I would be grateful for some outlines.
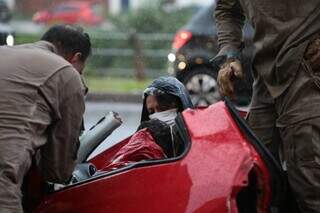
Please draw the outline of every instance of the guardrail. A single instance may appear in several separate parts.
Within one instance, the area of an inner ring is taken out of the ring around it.
[[[111,32],[100,32],[96,33],[93,33],[91,37],[95,41],[93,51],[93,57],[91,66],[95,67],[95,71],[98,75],[102,75],[128,77],[135,77],[139,79],[142,79],[146,77],[154,78],[166,74],[167,64],[167,56],[170,52],[171,44],[174,34],[164,33],[139,33],[131,32],[127,33]],[[102,46],[101,43],[105,43]],[[120,45],[115,45],[117,43]]]
[[[135,77],[139,79],[147,77],[148,78],[153,78],[167,74],[167,56],[171,50],[171,45],[174,34],[168,33],[136,33],[132,31],[127,33],[119,32],[114,32],[98,30],[93,30],[88,33],[91,35],[93,49],[92,54],[89,60],[89,71],[93,75],[123,77]],[[18,43],[32,42],[38,40],[43,30],[39,28],[36,33],[34,32],[17,32],[16,34]]]

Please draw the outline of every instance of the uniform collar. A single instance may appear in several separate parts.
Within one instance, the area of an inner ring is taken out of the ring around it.
[[[40,48],[54,53],[57,54],[58,54],[58,50],[57,49],[52,43],[46,41],[40,40],[42,41],[38,41],[33,44]]]

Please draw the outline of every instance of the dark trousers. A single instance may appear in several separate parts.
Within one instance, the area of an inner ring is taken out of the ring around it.
[[[279,151],[282,164],[287,171],[289,183],[292,189],[293,194],[297,201],[302,212],[320,212],[320,69],[319,74],[313,70],[308,62],[302,61],[301,66],[294,80],[286,91],[279,97],[274,99],[270,96],[261,79],[257,79],[251,105],[250,111],[247,117],[247,121],[255,133],[271,150],[276,155]],[[278,150],[273,149],[275,143],[280,149]]]

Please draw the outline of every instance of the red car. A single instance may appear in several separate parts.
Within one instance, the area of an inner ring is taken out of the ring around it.
[[[60,3],[50,10],[43,10],[35,13],[33,17],[33,21],[37,23],[48,24],[59,23],[74,24],[97,25],[102,24],[102,17],[97,14],[97,9],[98,5],[89,2],[81,1],[67,1],[69,2]]]
[[[178,157],[169,159],[140,161],[112,171],[99,172],[85,180],[77,182],[56,191],[50,189],[45,191],[40,183],[35,171],[29,173],[29,182],[26,187],[27,193],[26,208],[32,212],[160,212],[205,212],[224,213],[279,212],[279,206],[282,201],[285,183],[280,166],[251,132],[229,101],[217,103],[206,108],[185,110],[176,120],[176,127],[179,134],[177,139],[184,143],[184,149]],[[129,139],[126,139],[89,160],[100,171],[109,162],[112,157]]]

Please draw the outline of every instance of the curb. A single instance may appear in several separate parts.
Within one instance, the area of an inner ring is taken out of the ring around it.
[[[120,94],[114,93],[97,93],[99,92],[91,93],[89,92],[87,96],[86,97],[86,101],[99,102],[122,102],[137,103],[141,103],[142,101],[142,94],[128,94],[118,93]]]

